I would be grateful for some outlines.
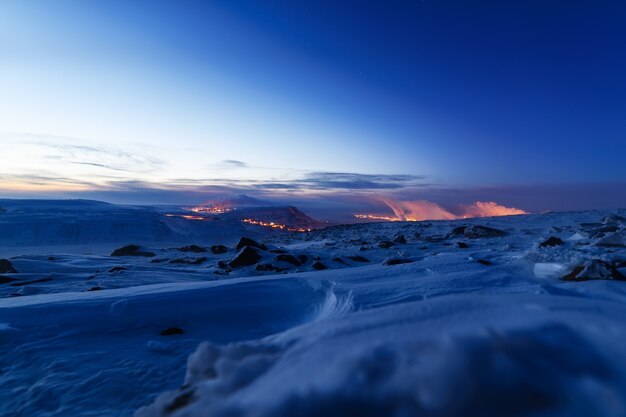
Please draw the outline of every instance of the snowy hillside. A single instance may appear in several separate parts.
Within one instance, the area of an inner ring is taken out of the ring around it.
[[[270,233],[281,234],[279,228],[269,231],[252,223],[244,223],[244,219],[277,224],[296,229],[313,229],[325,227],[325,223],[314,220],[295,207],[247,206],[260,201],[241,197],[229,200],[221,199],[220,204],[244,204],[240,209],[224,213],[195,213],[186,208],[173,206],[169,207],[120,206],[91,200],[22,200],[0,199],[0,257],[18,255],[25,252],[36,253],[32,248],[48,247],[52,250],[74,253],[108,253],[117,245],[127,243],[170,245],[198,242],[206,244],[221,243],[235,243],[239,236],[246,235],[257,237],[266,236]]]
[[[82,217],[94,211],[101,220],[89,223],[89,232],[108,233],[112,223],[101,221],[106,211],[119,210],[109,219],[124,219],[114,243],[105,244],[106,252],[86,256],[83,251],[57,251],[43,238],[39,246],[33,231],[67,230],[74,209],[55,207],[46,224],[22,206],[1,201],[6,211],[0,232],[23,230],[24,255],[8,256],[0,262],[0,414],[14,416],[322,416],[626,416],[626,212],[580,212],[432,222],[392,222],[338,226],[302,233],[244,223],[230,219],[191,220],[148,208],[80,207]]]

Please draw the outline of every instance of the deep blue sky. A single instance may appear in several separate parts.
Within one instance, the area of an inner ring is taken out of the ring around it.
[[[532,187],[617,184],[614,189],[620,195],[626,178],[626,2],[615,1],[293,1],[35,1],[5,0],[0,5],[0,132],[11,162],[0,168],[3,195],[38,191],[73,192],[97,189],[136,190],[142,187],[217,187],[309,192],[324,188],[360,192],[411,189],[413,194],[426,187],[469,189],[514,186]],[[329,183],[327,173],[355,173],[376,177],[338,177]]]

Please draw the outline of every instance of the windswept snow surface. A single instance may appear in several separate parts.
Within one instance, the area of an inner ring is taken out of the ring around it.
[[[581,212],[419,223],[381,223],[333,227],[309,233],[278,233],[260,228],[232,229],[232,234],[224,238],[225,254],[208,251],[217,237],[198,238],[195,244],[206,247],[208,252],[194,252],[157,241],[123,242],[145,244],[155,257],[113,257],[106,255],[120,245],[107,247],[107,253],[86,255],[79,251],[59,252],[47,246],[30,245],[24,255],[9,258],[17,273],[0,274],[0,332],[0,414],[10,416],[351,416],[626,416],[626,283],[614,278],[626,274],[626,248],[619,243],[626,232],[626,213]],[[261,268],[224,266],[238,254],[233,243],[247,230],[268,249],[259,251]],[[462,226],[489,226],[507,233],[497,237],[476,237],[476,229],[461,230]],[[565,281],[560,278],[587,264],[585,280]],[[562,239],[561,245],[541,246],[551,235]],[[191,221],[184,227],[207,227]],[[327,269],[318,271],[313,264],[322,263]]]

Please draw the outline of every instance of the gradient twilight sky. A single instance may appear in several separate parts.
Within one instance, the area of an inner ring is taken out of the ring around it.
[[[166,193],[185,191],[188,199],[201,198],[203,192],[232,190],[278,196],[329,193],[388,193],[408,199],[438,199],[447,204],[467,203],[479,198],[502,201],[529,210],[614,207],[626,204],[626,3],[617,1],[239,1],[3,0],[0,4],[0,196],[44,195],[109,197],[131,202],[171,202]],[[555,189],[564,196],[553,202]]]

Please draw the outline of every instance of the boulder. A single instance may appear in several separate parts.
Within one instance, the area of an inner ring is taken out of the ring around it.
[[[347,258],[353,261],[358,262],[367,263],[365,262],[370,262],[369,259],[366,258],[361,256],[356,255],[354,256],[348,256]]]
[[[465,237],[473,239],[478,238],[482,238],[501,237],[507,235],[507,233],[501,230],[484,226],[474,225],[476,226],[469,226],[465,228],[463,233]]]
[[[0,259],[0,273],[17,273],[17,270],[15,269],[10,261],[6,259]]]
[[[395,246],[395,243],[388,241],[382,241],[380,242],[379,242],[378,246],[381,248],[387,249],[393,246]]]
[[[149,251],[143,250],[140,246],[136,245],[128,245],[121,248],[114,250],[111,256],[133,256],[150,257],[154,257],[155,253]]]
[[[185,252],[199,253],[203,253],[207,252],[207,249],[196,245],[188,245],[190,246],[185,246],[177,249],[178,251]]]
[[[0,276],[0,284],[4,284],[16,281],[18,280],[15,278],[8,277],[4,276]]]
[[[457,242],[457,247],[462,249],[466,249],[470,247],[464,242]]]
[[[541,247],[549,247],[560,246],[564,244],[563,240],[557,237],[551,236],[548,239],[538,245]]]
[[[316,270],[323,270],[328,269],[328,267],[319,261],[315,261],[312,265],[312,268]]]
[[[385,265],[389,266],[402,264],[411,263],[413,262],[413,260],[405,258],[390,258],[383,261],[383,265]]]
[[[286,262],[291,264],[295,266],[299,266],[301,265],[300,261],[296,259],[293,255],[287,254],[280,254],[275,257],[276,262]]]
[[[477,261],[479,264],[487,266],[492,265],[492,262],[484,259],[478,259]]]
[[[266,250],[268,249],[264,244],[260,244],[252,239],[246,237],[242,237],[238,243],[236,247],[237,250],[240,250],[246,246],[250,247],[254,247],[262,250]]]
[[[233,260],[228,264],[231,268],[235,268],[254,265],[263,258],[254,247],[248,246],[244,246]]]
[[[568,274],[561,279],[567,281],[577,281],[575,282],[591,280],[613,280],[626,281],[626,277],[613,265],[605,261],[599,260],[592,260],[586,262],[583,264],[576,267]]]
[[[278,267],[269,263],[263,263],[265,264],[260,264],[255,267],[256,271],[265,272],[281,272],[286,270],[286,269]]]
[[[200,257],[198,258],[190,258],[192,259],[186,258],[180,258],[171,260],[169,263],[174,264],[198,265],[207,261],[207,257]]]
[[[228,250],[228,248],[226,246],[222,245],[214,245],[210,247],[211,252],[214,254],[222,254],[227,252]]]
[[[468,226],[460,226],[453,228],[451,232],[449,234],[450,237],[459,236],[464,236],[464,233],[467,227]]]
[[[397,235],[392,241],[393,243],[400,244],[406,244],[407,242],[407,241],[404,235]]]
[[[619,247],[621,248],[626,247],[626,233],[622,232],[615,232],[599,239],[595,244],[595,246],[604,247]]]

